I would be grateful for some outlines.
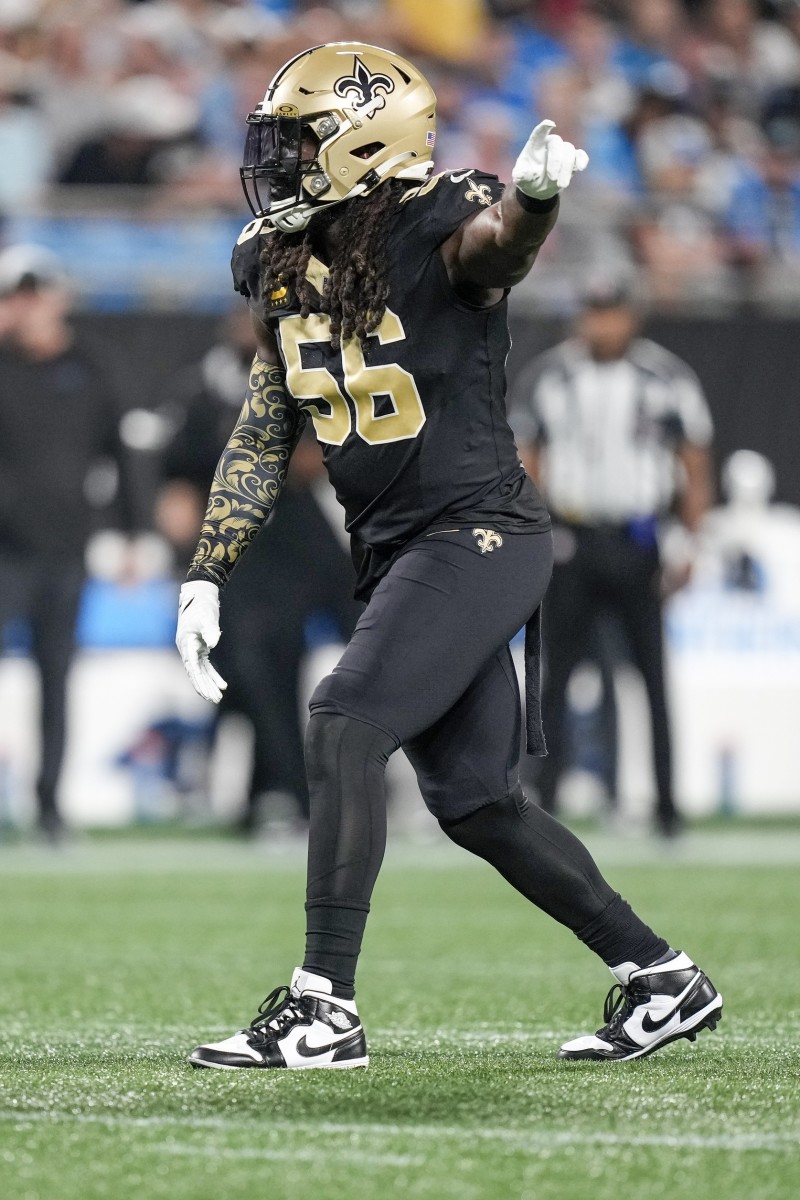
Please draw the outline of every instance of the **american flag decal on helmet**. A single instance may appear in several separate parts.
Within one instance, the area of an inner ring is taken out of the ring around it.
[[[434,146],[436,135],[434,131],[428,131],[426,135],[426,145],[431,148]]]

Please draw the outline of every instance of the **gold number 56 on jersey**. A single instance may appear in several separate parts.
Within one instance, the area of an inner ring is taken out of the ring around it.
[[[345,389],[353,403],[356,433],[368,444],[376,445],[415,438],[425,422],[426,417],[413,376],[396,363],[368,366],[357,338],[352,338],[343,345],[341,354]],[[352,430],[351,408],[334,375],[324,367],[303,367],[301,355],[301,345],[330,341],[330,317],[325,314],[311,314],[306,320],[296,315],[280,319],[279,336],[287,373],[287,386],[291,394],[311,413],[318,439],[323,442],[340,446]],[[398,315],[388,309],[375,333],[381,346],[405,340],[403,327]],[[378,416],[375,410],[375,398],[387,396],[391,399],[392,411]],[[318,400],[323,400],[329,411],[321,411]]]

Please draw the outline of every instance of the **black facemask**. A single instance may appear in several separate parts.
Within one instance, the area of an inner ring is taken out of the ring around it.
[[[303,142],[311,140],[317,145],[317,139],[310,127],[294,117],[273,117],[255,113],[248,116],[248,128],[240,177],[248,205],[255,217],[268,215],[274,203],[292,199],[299,203],[303,198],[302,183],[308,176],[315,175],[322,177],[323,173],[317,158],[303,158]]]

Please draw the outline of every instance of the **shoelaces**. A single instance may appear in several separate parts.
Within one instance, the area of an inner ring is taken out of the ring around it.
[[[287,985],[281,985],[272,991],[259,1005],[258,1014],[250,1023],[250,1030],[264,1037],[268,1030],[270,1034],[279,1034],[288,1024],[304,1016],[302,1009],[296,999],[292,997],[291,988]]]
[[[617,1033],[636,1007],[642,1003],[646,1003],[649,997],[645,990],[635,985],[625,985],[618,983],[611,987],[604,1001],[603,1016],[605,1027],[599,1033],[606,1032],[613,1036]]]

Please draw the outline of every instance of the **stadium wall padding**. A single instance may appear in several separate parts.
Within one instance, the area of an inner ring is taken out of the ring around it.
[[[798,398],[800,371],[800,323],[797,319],[742,316],[728,319],[656,318],[647,321],[644,332],[686,360],[696,370],[706,391],[716,426],[715,459],[719,465],[735,449],[748,448],[764,453],[775,465],[778,484],[776,500],[800,505],[800,427]],[[170,376],[204,352],[217,337],[218,317],[170,312],[151,312],[121,315],[79,314],[75,322],[96,344],[105,346],[122,396],[128,406],[154,407],[168,398]],[[510,383],[529,359],[564,337],[570,328],[563,320],[512,318],[513,346],[508,365]]]

